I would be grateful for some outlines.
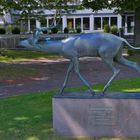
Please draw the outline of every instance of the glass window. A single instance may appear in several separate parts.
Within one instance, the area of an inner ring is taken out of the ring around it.
[[[74,28],[73,23],[73,19],[72,18],[68,18],[67,21],[67,26],[69,30],[72,30]]]
[[[94,30],[101,30],[101,17],[95,17],[94,20]]]
[[[83,30],[89,30],[90,26],[89,19],[89,17],[85,18],[83,18]]]
[[[122,16],[122,26],[125,27],[125,16]]]
[[[30,30],[33,31],[36,27],[36,19],[30,19]]]
[[[134,31],[134,17],[132,16],[128,16],[127,19],[127,32],[129,33],[133,33]]]
[[[76,23],[75,27],[77,28],[81,28],[81,18],[76,18],[75,21],[75,25]]]
[[[54,26],[54,19],[52,18],[50,19],[48,19],[49,28],[51,26]]]
[[[117,17],[111,17],[111,26],[116,25],[117,27]]]
[[[103,17],[103,29],[105,25],[109,25],[109,17]]]
[[[41,19],[40,21],[41,27],[47,27],[47,20],[45,19]]]
[[[28,30],[28,20],[26,18],[25,20],[21,20],[21,27],[20,27],[22,31],[23,32],[27,32]]]
[[[57,28],[60,30],[62,30],[62,18],[57,18],[56,20]]]

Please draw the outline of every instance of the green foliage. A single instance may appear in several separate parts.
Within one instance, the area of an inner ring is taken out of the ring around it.
[[[77,33],[81,33],[81,28],[77,28],[76,31]]]
[[[45,30],[41,32],[43,32],[43,34],[47,34],[48,32],[49,31]]]
[[[18,10],[20,10],[20,16],[26,18],[24,17],[28,18],[26,17],[34,15],[40,15],[38,14],[43,13],[43,12],[42,8],[43,9],[45,8],[51,10],[49,9],[54,9],[61,10],[69,12],[74,10],[78,8],[79,9],[80,9],[80,5],[69,5],[69,0],[40,0],[42,1],[36,0],[10,0],[4,1],[6,0],[0,0],[0,14],[3,15],[5,11],[6,12],[11,12],[11,9]]]
[[[12,25],[8,25],[6,28],[6,31],[9,35],[11,33],[13,28]]]
[[[109,25],[105,25],[104,28],[104,32],[109,33],[110,33],[110,26]]]
[[[20,29],[18,27],[14,27],[12,30],[12,33],[15,34],[20,34]]]
[[[109,33],[111,33],[115,35],[118,35],[118,29],[116,25],[114,25],[110,27],[109,25],[105,25],[104,28],[104,32]]]
[[[134,55],[134,50],[130,49],[128,49],[128,55],[130,56]]]
[[[107,0],[83,0],[83,5],[84,7],[93,9],[95,11],[100,10],[104,8],[109,8],[109,9],[113,7],[117,7],[119,12],[123,11],[134,10],[139,7],[140,7],[140,1],[138,0],[128,0],[130,1],[126,0],[109,0],[111,1]]]
[[[130,1],[126,0],[114,0],[116,1],[111,1],[111,6],[114,7],[118,7],[118,11],[122,12],[121,11],[123,12],[124,11],[129,11],[130,10],[131,11],[136,9],[136,8],[140,7],[140,1],[138,0],[128,0]]]
[[[105,8],[106,8],[110,5],[109,4],[108,0],[83,0],[83,5],[84,7],[93,9],[95,11]]]
[[[5,28],[0,28],[0,34],[6,34],[6,32]]]
[[[64,33],[69,33],[69,30],[66,26],[64,29]]]
[[[114,25],[110,27],[110,32],[113,34],[117,35],[118,33],[118,29],[116,25]]]
[[[119,28],[119,36],[122,37],[124,36],[124,29],[123,28]]]
[[[58,29],[59,28],[55,27],[51,29],[51,33],[55,34],[58,33]]]

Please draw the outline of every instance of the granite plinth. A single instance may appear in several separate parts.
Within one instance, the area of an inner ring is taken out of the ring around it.
[[[98,93],[94,96],[89,95],[91,94],[85,93],[77,93],[73,92],[75,93],[67,93],[62,96],[60,95],[56,95],[53,99],[53,127],[56,133],[60,134],[60,135],[76,137],[78,136],[89,137],[95,136],[99,137],[106,136],[118,136],[139,137],[140,135],[140,93],[118,93],[120,92],[112,93],[107,93],[104,97],[99,95],[101,94],[99,93]]]

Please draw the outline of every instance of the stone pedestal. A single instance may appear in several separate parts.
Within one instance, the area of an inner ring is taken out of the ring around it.
[[[82,92],[84,93],[72,93],[66,94],[63,96],[55,96],[53,99],[53,127],[56,133],[60,134],[60,135],[76,137],[79,136],[90,137],[95,136],[99,137],[106,136],[122,136],[139,137],[140,135],[140,93],[107,93],[106,96],[102,97],[99,96],[100,93],[94,97],[91,96],[87,93]]]

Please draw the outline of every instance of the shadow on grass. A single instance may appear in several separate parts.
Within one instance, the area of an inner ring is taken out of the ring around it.
[[[0,140],[65,140],[72,139],[70,138],[62,137],[54,134],[53,132],[52,123],[52,98],[57,91],[51,91],[47,92],[40,92],[36,94],[30,94],[19,96],[14,97],[4,98],[0,100]],[[140,92],[140,78],[138,77],[136,78],[131,78],[123,80],[115,81],[113,83],[109,89],[109,91],[129,91]],[[87,89],[84,87],[78,87],[76,88],[69,88],[66,90],[71,91],[82,91]],[[105,84],[98,84],[93,87],[97,91],[101,91],[104,85]],[[113,139],[109,138],[100,138],[100,140],[113,140]],[[84,140],[93,140],[96,138],[86,138]],[[115,140],[128,140],[126,139],[114,139]],[[133,140],[137,140],[137,138],[133,138]]]

